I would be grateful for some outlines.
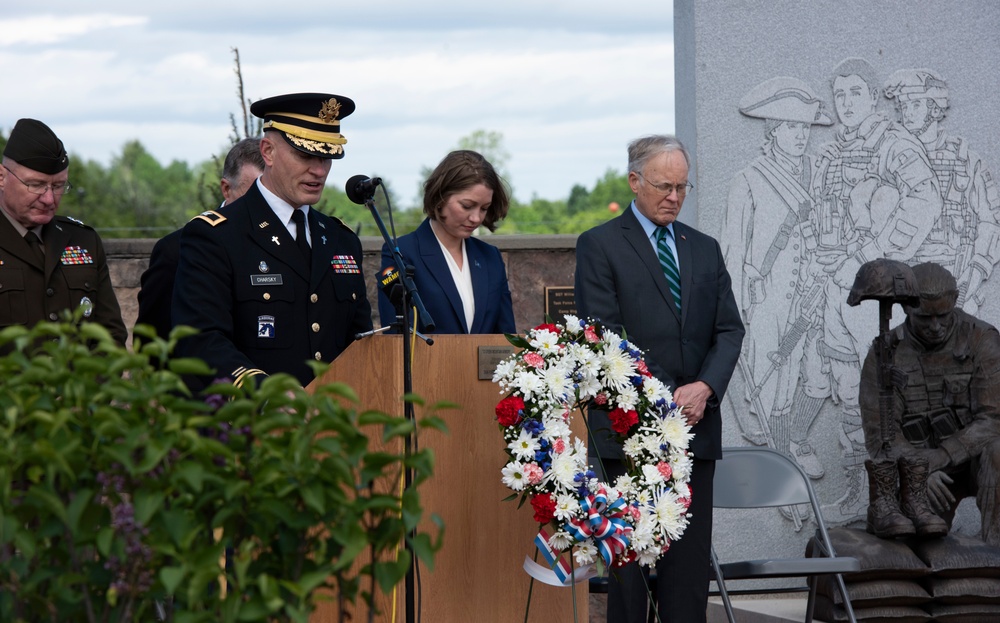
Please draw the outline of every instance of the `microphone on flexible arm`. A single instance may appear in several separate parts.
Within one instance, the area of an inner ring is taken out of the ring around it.
[[[346,195],[352,202],[363,206],[367,201],[373,198],[377,187],[383,183],[380,177],[370,178],[362,174],[351,177],[346,183],[345,188]]]
[[[435,329],[435,323],[421,300],[413,280],[413,269],[406,264],[397,245],[385,226],[374,203],[375,189],[383,183],[380,177],[373,178],[360,174],[351,177],[345,184],[346,196],[354,203],[368,207],[392,257],[395,267],[403,267],[403,271],[393,267],[394,277],[388,269],[379,275],[380,282],[390,289],[385,292],[391,298],[393,283],[401,285],[403,296],[414,307],[426,331],[431,332]],[[424,338],[430,344],[432,340]],[[396,308],[402,309],[402,304]],[[386,197],[388,204],[388,193]]]

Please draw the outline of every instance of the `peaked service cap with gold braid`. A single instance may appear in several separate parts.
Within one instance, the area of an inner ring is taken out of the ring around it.
[[[272,97],[253,102],[250,113],[264,120],[263,130],[280,132],[291,146],[300,151],[313,156],[329,159],[339,159],[344,157],[343,145],[348,141],[340,133],[340,120],[355,111],[355,103],[350,99],[339,95],[319,93],[298,93]]]

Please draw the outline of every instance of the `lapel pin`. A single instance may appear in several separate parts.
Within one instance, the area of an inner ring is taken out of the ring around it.
[[[261,261],[259,264],[259,269],[262,273],[266,273],[269,271],[269,267],[265,261]]]
[[[322,244],[325,245],[326,245],[327,241],[327,239],[325,235],[322,235],[321,238]]]
[[[280,246],[280,241],[278,237],[279,236],[272,236],[271,240],[275,243],[275,244]]]

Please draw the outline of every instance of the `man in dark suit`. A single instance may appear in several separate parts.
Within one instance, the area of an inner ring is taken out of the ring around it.
[[[176,271],[179,261],[181,228],[160,239],[153,247],[148,268],[141,276],[141,288],[138,294],[138,313],[136,324],[148,324],[154,327],[158,336],[167,339],[172,328],[171,305]],[[220,183],[224,207],[243,195],[263,172],[264,163],[260,153],[260,138],[246,138],[235,144],[226,155]]]
[[[620,331],[644,351],[649,370],[672,390],[675,402],[681,406],[694,435],[690,448],[695,457],[691,482],[690,523],[681,539],[675,542],[657,564],[656,600],[661,621],[705,622],[710,569],[714,461],[721,458],[721,415],[719,405],[738,359],[744,331],[718,241],[676,220],[689,188],[689,156],[681,143],[672,136],[652,136],[634,140],[629,146],[629,184],[636,198],[622,216],[586,232],[578,238],[575,295],[580,316],[600,320],[613,330]],[[645,623],[647,614],[646,590],[639,567],[633,563],[610,573],[608,605],[608,622]],[[610,424],[605,413],[591,412],[591,454],[598,453],[610,481],[626,471],[622,446],[610,440]]]
[[[308,93],[271,97],[254,103],[250,112],[264,120],[261,150],[265,165],[264,172],[243,197],[217,211],[208,211],[196,217],[184,227],[172,306],[173,324],[196,327],[202,333],[179,344],[179,355],[201,358],[216,370],[216,377],[230,377],[237,386],[256,376],[281,372],[290,373],[304,385],[315,377],[305,360],[331,361],[352,342],[356,333],[372,329],[371,308],[366,296],[360,240],[343,222],[309,208],[321,198],[332,160],[343,157],[344,138],[340,135],[340,120],[355,110],[354,101],[339,95]]]
[[[0,175],[0,206],[3,216],[0,220],[0,328],[13,325],[33,326],[40,321],[57,321],[62,310],[82,308],[84,320],[97,323],[105,327],[119,344],[124,346],[128,335],[112,285],[103,245],[97,233],[77,220],[56,214],[62,196],[71,187],[68,181],[69,160],[63,144],[48,126],[34,119],[20,119],[14,126],[4,150]]]

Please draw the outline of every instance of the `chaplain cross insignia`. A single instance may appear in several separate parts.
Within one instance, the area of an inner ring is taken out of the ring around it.
[[[275,244],[280,246],[280,241],[278,237],[279,236],[272,236],[271,240],[275,243]]]

